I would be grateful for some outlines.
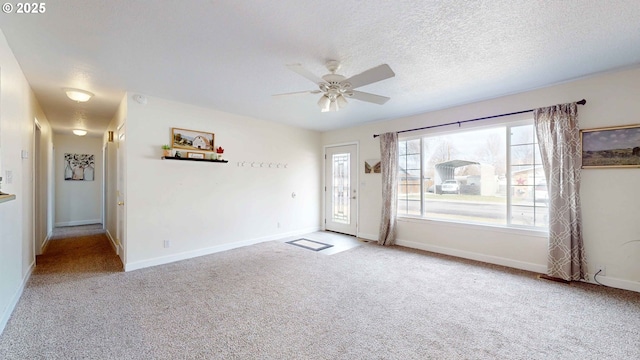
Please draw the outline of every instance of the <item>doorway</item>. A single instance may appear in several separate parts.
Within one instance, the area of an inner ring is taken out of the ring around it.
[[[357,176],[357,144],[346,144],[348,145],[331,146],[325,147],[325,194],[324,198],[325,208],[325,230],[333,231],[354,236],[357,236],[357,185],[358,181]]]
[[[117,129],[117,141],[116,160],[117,164],[116,187],[116,196],[117,204],[116,217],[117,237],[116,242],[119,247],[118,255],[121,257],[122,264],[126,264],[126,208],[125,204],[126,196],[126,184],[125,180],[126,176],[125,172],[126,168],[126,132],[125,123],[122,123]]]
[[[42,254],[43,248],[46,242],[47,235],[46,220],[46,188],[42,180],[42,176],[43,172],[41,168],[41,142],[42,134],[41,125],[37,119],[34,119],[34,145],[32,154],[33,158],[33,191],[34,195],[33,204],[33,222],[34,220],[33,232],[34,246],[36,255]]]

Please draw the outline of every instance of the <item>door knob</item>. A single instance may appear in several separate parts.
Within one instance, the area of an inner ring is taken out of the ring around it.
[[[351,199],[356,199],[356,196],[352,196]]]
[[[119,206],[123,206],[124,204],[124,202],[120,201],[116,204]]]

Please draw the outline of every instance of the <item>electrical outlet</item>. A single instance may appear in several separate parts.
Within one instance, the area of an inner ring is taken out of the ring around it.
[[[169,248],[170,246],[170,240],[164,240],[164,248]]]
[[[597,264],[596,263],[594,271],[594,275],[596,274],[599,276],[606,276],[606,267],[605,265]]]

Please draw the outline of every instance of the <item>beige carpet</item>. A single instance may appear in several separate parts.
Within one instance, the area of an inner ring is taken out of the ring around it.
[[[38,265],[0,340],[0,358],[6,359],[640,359],[640,294],[585,284],[566,285],[538,279],[534,274],[396,247],[388,248],[367,244],[329,256],[276,241],[264,243],[167,265],[123,273],[104,236],[100,234],[52,242],[46,254],[38,259]]]

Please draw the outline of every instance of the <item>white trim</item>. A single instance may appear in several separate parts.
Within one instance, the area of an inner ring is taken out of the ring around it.
[[[0,335],[3,332],[9,320],[23,293],[24,289],[32,274],[36,264],[34,259],[30,265],[28,270],[22,282],[14,294],[9,304],[0,318]]]
[[[640,292],[640,282],[631,281],[622,279],[604,276],[599,275],[597,279],[603,285],[615,288],[637,292]],[[588,280],[582,281],[591,284],[597,284],[593,279],[593,274],[587,274]]]
[[[117,255],[119,255],[119,247],[116,240],[115,239],[110,233],[108,229],[105,229],[105,233],[109,241],[112,248],[116,254]]]
[[[101,224],[101,220],[99,219],[94,219],[90,220],[79,220],[75,221],[61,222],[55,223],[55,227],[60,227],[75,226],[84,225]]]
[[[124,264],[124,248],[122,243],[118,244],[118,248],[117,253],[122,263]]]
[[[306,234],[319,231],[321,227],[317,226],[290,232],[251,239],[199,249],[155,258],[128,263],[124,264],[124,271],[126,272],[154,266],[161,265],[211,254],[251,245],[264,242],[276,240],[288,237]]]
[[[431,223],[430,225],[444,226],[456,228],[466,228],[475,231],[485,231],[498,232],[510,234],[536,237],[548,239],[548,231],[531,228],[485,224],[462,222],[447,220],[433,219],[417,217],[412,217],[405,215],[397,217],[398,222],[405,222],[426,224]]]
[[[109,142],[105,142],[103,146],[102,153],[102,176],[101,199],[102,203],[101,204],[101,222],[104,226],[106,223],[107,201],[107,188],[108,178],[107,180],[108,173],[107,169],[108,147]]]
[[[546,273],[548,269],[546,265],[518,261],[506,258],[499,257],[455,249],[437,246],[399,239],[395,242],[398,245],[421,250],[463,258],[498,265],[524,270],[539,273]]]
[[[47,235],[42,243],[40,250],[40,254],[44,254],[45,250],[49,243],[52,235],[53,235],[53,232],[51,232],[48,234]]]

